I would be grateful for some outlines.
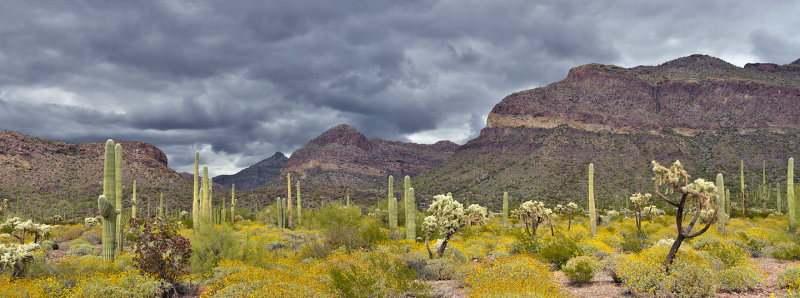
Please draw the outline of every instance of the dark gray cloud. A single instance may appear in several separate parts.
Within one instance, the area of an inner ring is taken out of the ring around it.
[[[180,171],[190,171],[195,149],[214,174],[231,173],[272,155],[275,151],[292,152],[328,128],[341,123],[350,123],[369,137],[432,143],[445,138],[461,143],[478,135],[492,106],[511,92],[537,87],[562,79],[571,67],[592,62],[630,66],[659,63],[694,53],[710,54],[739,65],[754,61],[787,63],[800,57],[798,6],[797,2],[707,1],[454,1],[174,1],[5,1],[0,14],[0,127],[41,137],[68,141],[139,140],[155,143],[168,154],[171,166]]]

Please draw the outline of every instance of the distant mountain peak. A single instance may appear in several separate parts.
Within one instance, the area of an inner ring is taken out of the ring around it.
[[[696,67],[714,67],[735,68],[736,66],[721,59],[711,56],[703,54],[694,54],[689,56],[678,58],[664,63],[659,66]]]
[[[248,190],[257,188],[264,185],[278,177],[281,169],[289,159],[281,152],[276,152],[272,156],[244,169],[233,175],[221,175],[214,177],[214,183],[224,186],[226,189],[235,183],[238,190]]]

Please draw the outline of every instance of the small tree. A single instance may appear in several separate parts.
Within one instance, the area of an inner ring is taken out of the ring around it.
[[[635,214],[635,220],[638,230],[641,234],[641,221],[642,205],[647,204],[652,195],[649,193],[642,194],[640,193],[634,193],[629,199],[634,208]]]
[[[439,233],[443,240],[437,252],[437,257],[442,257],[450,238],[462,227],[468,224],[482,224],[486,222],[486,208],[475,204],[470,205],[465,212],[462,204],[454,200],[451,195],[437,195],[427,210],[431,215],[427,216],[423,222],[423,228],[426,234],[425,239],[426,247],[430,258],[433,258],[433,254],[430,248],[429,241],[430,235],[435,232]]]
[[[41,247],[38,243],[18,244],[10,243],[8,244],[0,244],[0,272],[4,271],[10,268],[12,269],[11,277],[16,278],[21,277],[25,271],[25,266],[33,260],[33,252]]]
[[[688,183],[690,176],[684,169],[680,162],[677,159],[669,169],[661,165],[657,161],[652,161],[654,176],[654,190],[656,195],[669,204],[677,208],[676,215],[676,223],[678,234],[665,260],[665,266],[668,270],[681,244],[684,239],[696,237],[707,231],[716,216],[718,205],[711,199],[716,197],[716,186],[711,182],[700,179],[696,179],[693,183]],[[702,229],[693,232],[694,226],[700,217],[703,207],[710,208],[714,210],[709,220]],[[684,209],[686,209],[687,200],[694,202],[695,208],[695,214],[689,224],[684,228],[683,223]],[[674,193],[680,195],[680,201],[670,200],[666,195]],[[661,185],[666,187],[663,194],[660,189]]]

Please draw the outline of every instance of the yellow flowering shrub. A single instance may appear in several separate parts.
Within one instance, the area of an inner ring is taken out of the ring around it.
[[[323,264],[314,262],[281,266],[277,265],[270,269],[248,265],[241,261],[224,260],[214,270],[214,279],[209,283],[208,291],[202,293],[201,297],[334,297],[333,292],[326,283],[327,271]]]
[[[714,295],[716,288],[714,273],[709,262],[701,257],[691,248],[682,246],[675,258],[668,274],[664,263],[669,247],[655,247],[647,249],[638,254],[625,255],[618,263],[616,270],[623,284],[636,296],[686,296],[693,297]]]
[[[473,262],[467,262],[460,270],[459,277],[467,286],[470,297],[507,297],[512,294],[516,297],[563,297],[567,295],[554,283],[548,266],[528,255],[513,255],[500,258],[495,261]]]

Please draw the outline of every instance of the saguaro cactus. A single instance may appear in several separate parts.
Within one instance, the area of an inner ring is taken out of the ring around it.
[[[747,217],[747,210],[746,199],[745,190],[744,175],[743,164],[743,160],[740,160],[740,178],[742,205],[742,217],[745,218]]]
[[[409,200],[408,193],[409,195],[409,190],[411,187],[410,177],[406,175],[404,178],[404,189],[403,208],[405,216],[404,220],[404,227],[408,227],[409,221]]]
[[[231,222],[232,224],[235,223],[235,211],[236,201],[235,184],[232,184],[231,193]],[[298,199],[299,201],[299,197],[298,195]]]
[[[764,161],[762,161],[762,183],[761,188],[762,204],[762,212],[766,212],[767,206],[767,197],[768,197],[766,181],[765,174],[765,168],[766,164],[764,159]]]
[[[131,218],[136,218],[137,205],[136,192],[136,180],[134,180],[133,183],[132,193],[131,206]]]
[[[160,193],[159,195],[159,199],[158,216],[163,218],[165,217],[164,200],[163,193]]]
[[[794,159],[790,157],[788,162],[787,177],[787,201],[788,207],[787,209],[789,221],[789,225],[792,229],[796,228],[796,217],[797,213],[796,208],[797,208],[795,200],[794,187]]]
[[[414,190],[413,188],[409,188],[409,191],[407,201],[408,206],[406,211],[408,222],[406,226],[406,239],[416,240],[416,208]]]
[[[102,255],[105,260],[110,261],[114,261],[115,253],[116,231],[116,217],[118,213],[114,201],[116,197],[115,166],[115,150],[113,140],[109,139],[106,143],[104,161],[104,172],[103,195],[99,196],[98,201],[98,206],[100,214],[103,218],[102,233]]]
[[[593,189],[593,180],[594,168],[593,163],[590,163],[588,173],[588,196],[589,212],[590,230],[592,235],[595,235],[597,232],[597,217],[595,201]]]
[[[201,210],[202,208],[200,222],[204,223],[207,222],[212,223],[211,219],[212,213],[211,215],[210,196],[211,192],[210,189],[208,173],[208,167],[204,165],[203,169],[202,186],[202,192],[203,196]]]
[[[195,154],[193,189],[192,215],[193,225],[199,225],[199,219],[198,214],[200,206],[199,187],[199,151],[196,151]]]
[[[397,227],[398,222],[397,213],[397,200],[394,196],[393,189],[393,177],[391,174],[388,179],[388,189],[387,193],[388,207],[388,218],[389,226],[390,230],[394,231]]]
[[[722,174],[719,172],[716,178],[717,196],[717,201],[720,206],[724,206],[728,203],[725,200],[724,180]],[[725,208],[720,208],[718,218],[719,228],[719,232],[724,235],[726,234],[726,226],[728,217],[725,211]]]
[[[777,183],[776,181],[776,209],[778,214],[782,214],[782,203],[781,198],[780,183]]]
[[[293,229],[293,216],[292,195],[292,189],[290,173],[287,173],[287,212],[286,212],[288,220],[288,227],[289,229]]]
[[[207,206],[208,208],[207,213],[210,220],[212,220],[213,214],[213,178],[209,176],[208,181],[208,201]]]
[[[123,195],[122,186],[122,148],[120,144],[115,144],[115,153],[114,157],[115,163],[115,204],[116,208],[122,211],[122,193]],[[121,253],[123,244],[122,224],[122,216],[116,216],[116,229],[115,233],[116,238],[116,242],[115,244],[117,253]]]
[[[300,227],[302,224],[302,208],[300,190],[300,185],[299,181],[300,180],[296,181],[296,186],[297,216],[297,227]]]
[[[508,193],[504,191],[503,198],[503,209],[502,214],[503,218],[502,220],[504,229],[507,229],[509,226],[509,217],[508,219],[509,212],[508,197]]]
[[[283,211],[282,200],[280,197],[276,198],[276,219],[277,225],[279,228],[283,228]]]

